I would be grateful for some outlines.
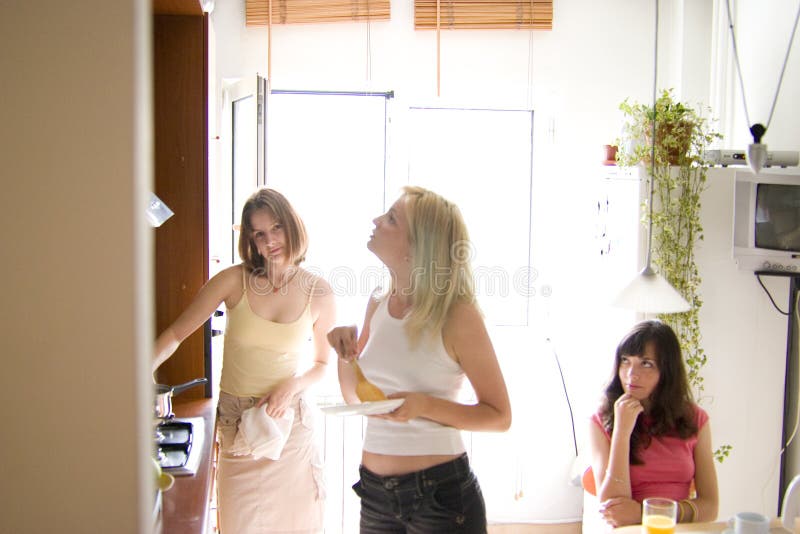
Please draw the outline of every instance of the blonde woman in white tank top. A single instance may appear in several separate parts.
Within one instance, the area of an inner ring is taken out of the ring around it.
[[[224,301],[228,313],[224,355],[216,422],[219,451],[216,483],[221,533],[226,534],[258,534],[275,532],[318,533],[323,531],[324,494],[321,454],[317,441],[314,412],[303,399],[303,391],[324,376],[331,350],[325,337],[335,321],[335,302],[328,283],[298,266],[305,258],[307,239],[302,221],[285,198],[275,190],[263,188],[252,194],[243,208],[239,242],[239,253],[244,262],[222,271],[209,280],[186,310],[156,340],[153,371],[173,354],[181,342],[203,324]],[[253,406],[261,406],[270,417],[280,417],[291,407],[294,411],[293,425],[279,460],[232,455],[229,451],[237,433],[242,411]],[[313,365],[301,374],[298,367],[300,353],[309,337],[313,339]]]
[[[348,361],[357,358],[366,377],[392,398],[405,398],[404,403],[389,414],[368,417],[359,481],[353,487],[361,499],[361,533],[368,534],[390,532],[427,533],[449,532],[486,533],[485,505],[478,484],[468,462],[458,431],[506,431],[511,424],[511,410],[506,387],[497,359],[474,296],[467,230],[457,207],[435,193],[418,187],[406,187],[403,194],[386,213],[373,220],[375,227],[367,246],[387,267],[391,276],[391,288],[381,296],[370,299],[360,335],[355,327],[337,327],[328,334],[328,340],[339,356],[338,372],[342,393],[347,403],[357,403],[355,374]],[[478,402],[463,405],[457,399],[462,379],[469,380]]]

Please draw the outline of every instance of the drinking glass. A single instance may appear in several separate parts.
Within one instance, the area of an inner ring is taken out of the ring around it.
[[[677,522],[677,504],[674,500],[662,498],[648,498],[643,501],[642,512],[642,530],[643,534],[673,534],[675,531],[675,526]]]

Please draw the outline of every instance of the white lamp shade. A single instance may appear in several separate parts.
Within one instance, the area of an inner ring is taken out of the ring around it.
[[[754,175],[758,175],[766,163],[768,158],[766,145],[761,143],[753,143],[748,146],[747,155],[747,161]]]
[[[614,306],[644,313],[660,314],[686,312],[691,308],[690,304],[661,276],[648,267],[647,267],[634,278],[621,292],[613,303]]]

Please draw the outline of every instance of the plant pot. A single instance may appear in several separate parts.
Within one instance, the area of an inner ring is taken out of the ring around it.
[[[689,152],[693,133],[693,124],[687,121],[656,123],[656,143],[659,154],[663,154],[666,160],[669,165],[680,165],[682,161]],[[650,127],[645,134],[645,142],[649,148],[652,146],[652,121]],[[650,151],[648,150],[647,154],[643,160],[645,164],[650,165]]]
[[[617,165],[616,158],[618,147],[614,145],[604,145],[604,152],[603,165]]]

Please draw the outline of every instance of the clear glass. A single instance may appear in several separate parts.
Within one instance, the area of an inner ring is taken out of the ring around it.
[[[662,498],[648,498],[643,501],[642,514],[642,530],[643,534],[673,534],[675,531],[675,526],[677,522],[677,503],[673,500]]]

